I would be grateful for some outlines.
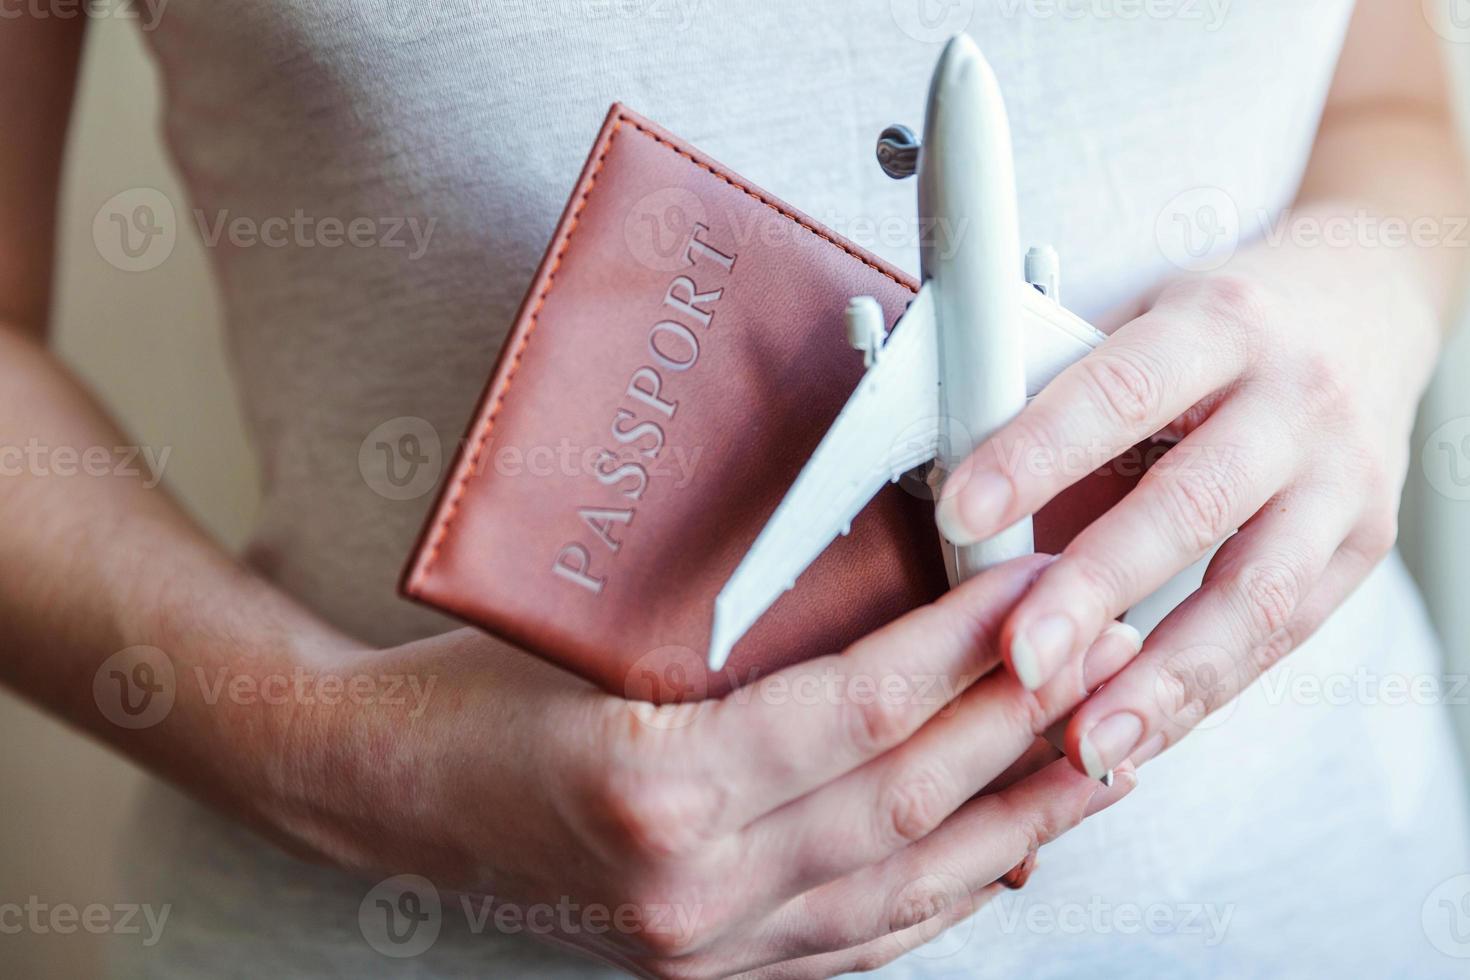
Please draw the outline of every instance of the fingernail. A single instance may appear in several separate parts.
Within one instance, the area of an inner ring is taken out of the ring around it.
[[[1137,773],[1131,769],[1117,771],[1112,786],[1104,786],[1100,784],[1090,801],[1085,813],[1085,817],[1092,817],[1120,801],[1132,792],[1138,783]]]
[[[1087,775],[1095,779],[1101,779],[1109,769],[1115,768],[1127,759],[1137,745],[1143,733],[1143,724],[1138,716],[1130,712],[1120,712],[1104,719],[1082,736],[1079,746],[1079,754]]]
[[[1019,680],[1027,690],[1036,691],[1072,654],[1077,630],[1071,619],[1065,615],[1053,614],[1044,617],[1016,634],[1012,642],[1011,653],[1012,666]]]
[[[1099,638],[1089,649],[1084,658],[1083,671],[1084,688],[1090,693],[1128,664],[1141,650],[1143,642],[1141,635],[1137,629],[1126,623],[1114,622],[1103,631]]]
[[[953,475],[945,484],[936,512],[936,518],[941,534],[950,542],[959,546],[969,546],[983,540],[998,527],[1010,503],[1011,495],[1011,483],[1004,477],[991,471],[971,472],[962,471]]]

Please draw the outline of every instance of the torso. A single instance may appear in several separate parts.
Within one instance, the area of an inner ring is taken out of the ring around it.
[[[1002,80],[1013,125],[1024,241],[1057,246],[1068,305],[1089,317],[1176,271],[1157,231],[1181,193],[1236,207],[1247,238],[1294,198],[1352,4],[1347,0],[1180,0],[1176,3],[880,0],[582,0],[562,3],[381,0],[173,0],[150,40],[165,71],[168,140],[203,224],[229,217],[370,220],[375,241],[396,230],[397,247],[213,246],[240,386],[263,466],[265,504],[248,552],[254,566],[340,627],[374,643],[399,642],[445,629],[448,621],[396,598],[395,580],[432,500],[432,480],[416,496],[387,492],[359,452],[368,433],[393,420],[422,419],[438,434],[445,467],[609,103],[622,100],[785,200],[912,272],[917,268],[916,228],[911,224],[914,187],[887,180],[872,161],[875,136],[895,120],[918,125],[939,41],[966,22]],[[1137,797],[1050,848],[1024,902],[1054,905],[1100,895],[1117,904],[1248,903],[1219,962],[1269,947],[1282,908],[1264,899],[1313,837],[1299,818],[1327,794],[1345,798],[1340,838],[1352,841],[1376,812],[1335,779],[1335,761],[1363,731],[1358,715],[1318,716],[1289,704],[1258,715],[1278,755],[1252,758],[1260,729],[1239,720],[1150,766]],[[179,822],[166,861],[211,854],[212,869],[171,885],[200,897],[195,918],[178,927],[181,973],[198,950],[231,948],[271,973],[307,972],[275,938],[304,942],[317,960],[359,974],[383,967],[354,931],[362,888],[290,862],[185,805],[155,803],[154,819]],[[1005,925],[1015,906],[983,919],[968,941],[943,958],[910,958],[893,975],[967,975],[1051,965],[1061,974],[1143,955],[1116,936]],[[421,967],[432,975],[587,975],[592,968],[548,951],[448,930]],[[1434,649],[1397,566],[1377,576],[1379,592],[1422,668]],[[1200,837],[1255,847],[1195,861]],[[1168,958],[1200,951],[1200,937],[1176,936],[1155,946]],[[1337,889],[1320,914],[1358,902],[1358,891]],[[1397,771],[1405,793],[1430,792],[1415,774]],[[1413,722],[1431,744],[1443,735],[1428,717]],[[230,889],[248,910],[231,919]],[[1411,860],[1386,874],[1418,873]],[[1330,665],[1332,652],[1298,663]],[[1355,643],[1352,625],[1331,635]]]

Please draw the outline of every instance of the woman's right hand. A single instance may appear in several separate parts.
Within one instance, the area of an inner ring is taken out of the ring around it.
[[[1110,790],[1059,761],[1017,781],[1013,768],[1044,730],[1137,655],[1136,633],[1112,628],[1081,658],[1039,692],[1029,694],[1006,671],[996,671],[998,626],[1045,561],[1028,558],[988,573],[837,655],[794,666],[718,702],[660,708],[615,698],[468,630],[372,655],[371,672],[412,676],[432,690],[422,713],[375,708],[298,710],[289,728],[306,798],[261,816],[296,848],[364,874],[414,873],[452,890],[489,895],[510,906],[591,909],[606,930],[553,927],[548,939],[571,944],[636,974],[658,977],[823,976],[875,967],[913,948],[974,911],[1027,853],[1130,792],[1136,777],[1125,768]]]

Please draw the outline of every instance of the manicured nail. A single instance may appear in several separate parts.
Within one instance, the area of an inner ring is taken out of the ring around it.
[[[1089,692],[1096,690],[1102,683],[1113,676],[1135,658],[1141,650],[1143,642],[1141,635],[1137,629],[1127,623],[1115,622],[1109,625],[1089,649],[1084,659],[1083,671],[1084,687]]]
[[[977,543],[1002,526],[1000,522],[1011,501],[1011,483],[1004,477],[991,471],[971,472],[962,471],[952,476],[946,483],[937,508],[936,517],[940,531],[947,540],[958,546],[968,546]]]
[[[1091,817],[1115,804],[1131,793],[1138,783],[1137,773],[1132,768],[1118,771],[1112,785],[1100,785],[1090,801],[1085,813],[1085,817]]]
[[[1101,779],[1109,769],[1114,768],[1127,759],[1137,745],[1143,733],[1142,719],[1130,712],[1120,712],[1104,719],[1082,736],[1079,746],[1079,755],[1087,775],[1095,779]]]
[[[1011,651],[1012,666],[1019,680],[1027,690],[1034,691],[1040,688],[1071,656],[1076,637],[1076,626],[1066,615],[1054,614],[1043,617],[1022,631],[1018,631],[1012,642]]]

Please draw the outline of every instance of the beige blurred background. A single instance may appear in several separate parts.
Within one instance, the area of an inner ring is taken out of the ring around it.
[[[170,449],[167,482],[199,519],[231,547],[241,543],[256,507],[255,474],[225,365],[219,312],[201,245],[182,235],[173,256],[146,276],[123,273],[102,259],[92,241],[92,218],[107,199],[124,189],[153,186],[175,201],[184,199],[166,162],[158,137],[156,79],[133,23],[105,19],[92,24],[64,192],[57,319],[59,346],[144,445]],[[78,905],[124,900],[111,892],[109,855],[121,845],[117,829],[143,776],[134,768],[0,691],[0,902],[24,902],[28,896]],[[1418,444],[1429,442],[1428,473],[1417,455],[1406,496],[1403,549],[1420,579],[1458,674],[1470,671],[1470,603],[1464,602],[1470,580],[1470,504],[1442,493],[1448,473],[1434,432],[1470,413],[1470,331],[1461,331],[1425,407]],[[0,977],[84,977],[94,974],[106,941],[81,934],[64,935],[0,936]],[[1470,708],[1457,707],[1466,746],[1470,748]],[[1470,50],[1455,54],[1470,63]]]

